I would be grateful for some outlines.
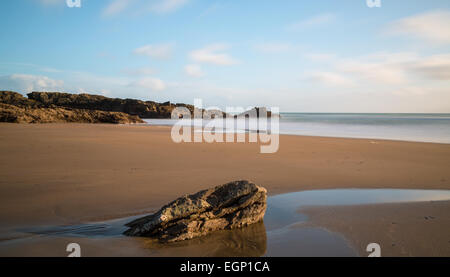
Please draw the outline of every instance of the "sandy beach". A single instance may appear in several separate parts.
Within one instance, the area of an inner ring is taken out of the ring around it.
[[[179,196],[233,180],[248,179],[267,188],[270,195],[293,191],[334,188],[395,188],[450,189],[450,145],[376,140],[289,136],[280,136],[280,150],[274,154],[260,154],[258,143],[187,143],[177,144],[172,142],[169,127],[118,125],[58,124],[38,125],[0,124],[0,200],[2,204],[0,219],[2,223],[30,223],[34,221],[52,223],[70,223],[82,220],[92,220],[115,217],[151,211]]]
[[[375,188],[450,189],[450,145],[442,144],[379,140],[292,136],[281,135],[280,148],[276,154],[260,154],[258,143],[172,143],[169,127],[133,125],[44,124],[31,125],[21,124],[0,124],[0,198],[1,206],[0,213],[1,227],[53,224],[60,225],[117,218],[151,212],[176,197],[233,180],[248,179],[267,188],[269,195],[306,190],[345,188]],[[378,234],[375,239],[391,246],[383,252],[388,255],[449,255],[448,218],[449,202],[442,201],[438,204],[431,202],[403,204],[316,208],[307,209],[306,213],[311,217],[311,223],[348,236],[353,244],[359,246],[372,239],[371,234]],[[428,246],[421,243],[421,237],[434,237],[434,243]],[[404,237],[411,228],[418,231]],[[365,250],[360,246],[358,250],[363,256]]]

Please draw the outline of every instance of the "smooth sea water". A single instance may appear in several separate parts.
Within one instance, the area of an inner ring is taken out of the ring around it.
[[[442,143],[450,143],[450,114],[397,114],[335,113],[281,113],[279,129],[280,134],[315,136],[356,138],[381,139],[412,141]],[[232,124],[228,125],[221,120],[214,120],[214,126],[221,128],[224,127],[223,132],[233,132],[251,131],[253,130],[243,123],[241,126],[247,126],[239,128],[239,124]],[[178,120],[164,119],[145,119],[146,122],[151,125],[161,125],[170,126],[175,124]],[[209,121],[204,120],[201,125],[211,124],[211,120]],[[186,121],[185,125],[192,125],[191,121]],[[231,128],[228,126],[235,126]]]

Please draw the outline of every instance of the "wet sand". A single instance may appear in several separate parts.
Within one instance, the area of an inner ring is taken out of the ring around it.
[[[331,231],[340,233],[346,237],[362,257],[370,254],[365,249],[369,243],[379,243],[381,250],[381,256],[410,256],[415,257],[426,256],[437,257],[441,256],[450,257],[450,201],[428,201],[426,202],[346,206],[314,207],[302,209],[301,213],[308,215],[310,220],[308,225],[323,227]]]
[[[33,256],[37,257],[46,256],[64,257],[70,254],[66,250],[67,245],[74,242],[79,244],[82,249],[82,257],[116,257],[118,256],[129,257],[213,257],[217,256],[228,257],[252,256],[256,257],[263,256],[266,252],[267,247],[266,230],[263,223],[259,222],[245,228],[233,230],[224,230],[215,232],[209,235],[190,240],[177,242],[169,244],[162,244],[151,239],[139,237],[128,237],[115,235],[111,236],[99,237],[94,236],[88,237],[76,235],[64,234],[59,234],[45,235],[37,233],[32,234],[28,233],[26,238],[5,241],[0,244],[0,257],[24,257]]]
[[[284,135],[280,137],[280,150],[274,154],[259,154],[259,144],[251,143],[188,143],[176,144],[171,141],[169,127],[69,124],[25,125],[17,124],[0,124],[0,217],[1,227],[40,224],[72,224],[89,220],[98,220],[121,217],[152,211],[178,196],[233,180],[248,179],[267,188],[270,195],[301,190],[336,188],[395,188],[450,189],[450,145],[380,140],[290,136]]]

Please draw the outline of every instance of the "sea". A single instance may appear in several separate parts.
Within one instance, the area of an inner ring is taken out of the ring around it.
[[[450,113],[440,114],[435,113],[431,114],[401,113],[402,114],[386,113],[280,113],[279,124],[279,134],[310,136],[336,137],[355,138],[380,139],[408,141],[441,143],[450,144]],[[238,132],[253,131],[249,125],[235,123],[233,128],[225,127],[228,126],[223,120],[214,120],[214,126],[221,127],[227,132]],[[172,126],[179,120],[165,119],[146,119],[146,124],[153,125]],[[211,121],[203,120],[202,123],[187,121],[182,125],[211,126]]]

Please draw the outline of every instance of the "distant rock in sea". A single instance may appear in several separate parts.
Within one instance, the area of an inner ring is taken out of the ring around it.
[[[125,225],[130,228],[123,234],[130,236],[137,236],[152,237],[157,239],[162,242],[171,242],[189,239],[205,235],[218,230],[240,228],[261,221],[265,215],[267,194],[266,189],[251,182],[243,180],[241,181],[236,181],[198,192],[194,194],[181,197],[170,203],[164,206],[155,214],[140,218]]]
[[[250,118],[256,118],[265,117],[269,118],[274,117],[280,117],[280,115],[279,114],[275,114],[270,111],[265,107],[256,107],[252,109],[244,112],[235,116],[235,118],[241,117]]]

